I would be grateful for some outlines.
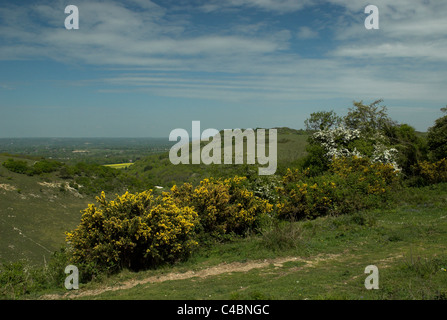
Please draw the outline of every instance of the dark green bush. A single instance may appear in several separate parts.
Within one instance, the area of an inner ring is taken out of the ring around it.
[[[52,172],[59,170],[59,168],[63,166],[63,164],[57,161],[42,160],[37,162],[33,165],[32,170],[33,174],[51,173]]]
[[[3,162],[3,164],[2,165],[9,170],[16,173],[22,174],[26,174],[30,169],[26,161],[10,159],[6,160],[8,161]]]
[[[429,128],[427,138],[428,149],[430,150],[432,159],[434,161],[440,160],[447,157],[447,114],[435,121],[434,127]]]
[[[68,263],[67,255],[65,249],[61,249],[61,250],[54,252],[50,259],[48,264],[44,266],[37,266],[31,265],[27,260],[22,260],[11,262],[5,262],[0,265],[0,299],[17,299],[22,297],[27,294],[53,288],[64,288],[64,283],[66,275],[64,271]]]

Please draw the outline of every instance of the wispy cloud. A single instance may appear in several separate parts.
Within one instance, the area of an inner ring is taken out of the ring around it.
[[[68,31],[63,28],[65,1],[57,0],[26,6],[11,4],[0,7],[0,40],[0,60],[45,58],[65,62],[83,63],[108,70],[118,68],[106,77],[98,77],[95,82],[103,93],[124,92],[146,92],[154,95],[223,100],[265,99],[270,101],[321,98],[351,97],[355,94],[365,98],[412,99],[441,101],[446,98],[443,87],[447,86],[446,70],[447,46],[445,15],[447,11],[447,3],[419,0],[409,3],[405,0],[386,1],[376,0],[375,4],[379,7],[381,20],[380,30],[368,31],[364,28],[364,4],[357,1],[333,0],[305,1],[287,0],[226,0],[196,1],[193,9],[190,2],[177,1],[174,11],[148,0],[108,1],[76,1],[80,11],[80,30]],[[287,25],[278,23],[268,25],[263,20],[235,20],[228,28],[197,31],[193,13],[198,12],[218,15],[222,11],[257,10],[278,22],[284,14],[312,8],[316,4],[337,6],[342,15],[333,18],[333,23],[317,30],[306,26]],[[309,39],[317,39],[328,49],[311,58],[301,56],[301,50]],[[165,73],[145,74],[144,70],[158,70]],[[122,73],[127,68],[135,73]],[[331,37],[331,45],[323,43]]]
[[[224,10],[231,8],[255,8],[270,12],[283,13],[297,11],[302,9],[312,4],[312,0],[213,0],[209,1],[201,1],[203,2],[198,8],[202,10],[208,12]]]
[[[99,65],[106,64],[154,66],[164,62],[165,66],[176,65],[178,58],[218,56],[269,54],[283,48],[286,41],[283,37],[256,36],[252,37],[237,34],[227,35],[222,34],[190,35],[185,31],[186,21],[171,21],[163,10],[135,11],[117,2],[100,3],[91,1],[79,3],[81,19],[81,29],[71,33],[63,28],[63,5],[41,5],[33,7],[13,7],[0,9],[0,16],[7,16],[14,10],[14,15],[6,20],[0,31],[0,37],[7,40],[0,48],[0,58],[5,60],[41,56],[57,59],[76,60]],[[133,0],[129,2],[151,8],[150,2]],[[38,22],[32,18],[35,14],[39,16]],[[46,25],[41,23],[46,20]]]
[[[0,83],[0,90],[13,90],[14,88],[12,86]]]
[[[313,39],[318,38],[318,34],[319,35],[317,31],[306,26],[302,27],[300,27],[298,32],[297,35],[298,39],[305,40],[309,39]]]
[[[333,54],[340,57],[367,59],[407,58],[414,59],[416,63],[435,61],[446,61],[447,55],[443,54],[447,47],[447,26],[444,15],[447,11],[447,2],[419,0],[409,2],[404,0],[389,1],[378,0],[373,3],[379,8],[380,18],[380,30],[373,31],[369,34],[365,33],[362,23],[367,14],[361,15],[364,8],[361,3],[353,1],[328,0],[328,2],[345,7],[347,14],[341,17],[334,31],[335,37],[342,43],[334,49]]]

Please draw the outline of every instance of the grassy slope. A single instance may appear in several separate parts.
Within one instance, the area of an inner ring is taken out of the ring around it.
[[[136,161],[134,165],[128,168],[129,172],[139,176],[147,181],[152,185],[169,186],[180,183],[186,182],[197,183],[204,178],[212,176],[215,177],[223,176],[246,175],[248,166],[244,165],[222,165],[187,164],[172,165],[169,159],[169,152],[160,154],[149,156],[142,160]],[[302,131],[286,128],[277,128],[277,155],[278,167],[277,174],[281,174],[287,166],[291,166],[299,159],[306,155],[307,135]],[[252,166],[256,175],[258,174],[258,164]]]
[[[1,166],[10,156],[0,155],[0,262],[5,261],[15,261],[19,259],[28,259],[34,264],[42,264],[52,253],[63,245],[65,237],[64,233],[75,228],[79,223],[82,209],[86,208],[89,203],[95,203],[94,196],[79,198],[75,193],[68,190],[62,192],[56,184],[65,182],[54,174],[49,174],[42,176],[30,176],[14,173]],[[168,153],[150,156],[143,160],[137,162],[127,169],[140,177],[148,176],[153,177],[147,187],[158,185],[166,186],[170,182],[183,182],[187,181],[198,182],[206,176],[218,176],[224,174],[243,174],[242,166],[238,165],[228,166],[226,171],[217,166],[193,165],[174,166],[169,162]],[[283,164],[291,162],[304,154],[307,136],[300,134],[295,129],[278,129],[278,161]],[[19,160],[26,160],[31,166],[35,161],[28,157],[14,157]],[[154,167],[150,170],[144,170],[150,163]],[[39,184],[39,183],[52,182],[52,186]]]
[[[0,261],[14,261],[20,259],[28,259],[34,264],[42,264],[45,256],[46,262],[53,251],[57,251],[64,243],[65,239],[64,232],[72,229],[79,224],[81,214],[80,210],[85,208],[94,199],[78,196],[69,190],[63,191],[55,184],[46,184],[47,180],[53,182],[62,182],[54,176],[47,176],[46,180],[42,177],[13,173],[0,165],[0,192]],[[11,157],[0,156],[0,164]],[[33,161],[28,160],[31,164]]]
[[[124,272],[103,281],[82,286],[80,292],[86,289],[102,289],[106,286],[116,286],[130,280],[141,280],[148,277],[176,275],[192,270],[199,272],[213,266],[224,268],[238,261],[242,267],[254,261],[258,262],[281,257],[294,257],[298,259],[276,264],[274,259],[266,265],[243,272],[224,272],[206,277],[193,277],[181,280],[169,280],[158,283],[146,283],[137,285],[125,290],[107,291],[101,294],[83,296],[82,299],[447,299],[447,264],[447,183],[426,188],[405,190],[398,193],[396,203],[390,208],[337,217],[325,217],[310,221],[303,221],[274,226],[263,234],[233,242],[202,249],[186,262],[157,270],[134,273]],[[367,275],[363,272],[368,265],[376,265],[379,269],[379,290],[366,290],[364,284]]]

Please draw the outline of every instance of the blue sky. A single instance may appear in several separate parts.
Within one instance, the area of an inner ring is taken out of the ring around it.
[[[287,126],[293,128],[303,128],[305,119],[314,111],[333,110],[344,116],[354,100],[367,103],[382,98],[392,118],[424,132],[441,115],[440,108],[447,105],[447,2],[430,0],[374,0],[370,2],[337,0],[175,0],[162,1],[136,0],[118,1],[82,0],[1,1],[0,6],[0,137],[168,137],[172,129],[179,128],[191,130],[191,121],[200,120],[202,129],[246,128]],[[365,7],[372,3],[379,8],[380,30],[368,30],[364,27]],[[66,30],[64,9],[69,3],[79,8],[80,30]]]

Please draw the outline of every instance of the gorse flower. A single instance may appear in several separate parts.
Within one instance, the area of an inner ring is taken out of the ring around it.
[[[127,267],[136,269],[149,266],[165,261],[172,261],[190,253],[197,243],[194,239],[194,229],[197,222],[197,213],[191,208],[187,206],[178,207],[170,194],[165,194],[155,198],[151,190],[135,194],[127,193],[108,201],[104,192],[96,199],[99,205],[89,204],[83,213],[80,225],[73,231],[66,234],[68,243],[71,248],[73,262],[78,263],[95,264],[99,269],[114,270]]]
[[[218,237],[229,233],[242,234],[255,226],[261,216],[272,211],[273,207],[268,201],[260,199],[244,187],[245,177],[235,177],[231,179],[204,179],[196,188],[187,183],[181,186],[173,186],[169,192],[162,192],[161,196],[156,196],[149,190],[134,194],[127,192],[120,196],[116,196],[113,200],[108,200],[104,192],[96,198],[98,205],[90,204],[83,212],[81,223],[74,231],[66,233],[66,239],[72,255],[72,262],[78,265],[93,265],[97,269],[113,271],[126,267],[136,269],[157,265],[164,262],[172,262],[187,256],[198,246],[199,233]]]
[[[434,183],[447,182],[447,158],[445,158],[435,162],[422,161],[418,163],[418,167],[421,175],[424,179],[426,181],[430,183]]]
[[[286,218],[311,218],[329,214],[336,215],[355,211],[377,205],[377,201],[384,201],[392,187],[399,181],[394,168],[391,164],[377,163],[372,163],[366,158],[353,157],[346,158],[334,158],[330,165],[330,170],[323,175],[312,177],[307,176],[306,171],[288,169],[286,174],[283,178],[281,186],[277,188],[281,202],[275,206],[279,216]]]
[[[193,207],[197,212],[199,216],[200,224],[205,233],[213,234],[217,236],[229,233],[241,234],[253,227],[261,215],[272,212],[273,206],[268,201],[258,198],[253,192],[246,189],[243,184],[247,178],[237,176],[230,179],[205,179],[200,182],[200,185],[195,188],[188,182],[181,186],[176,186],[171,189],[175,198],[179,205],[187,205]]]

